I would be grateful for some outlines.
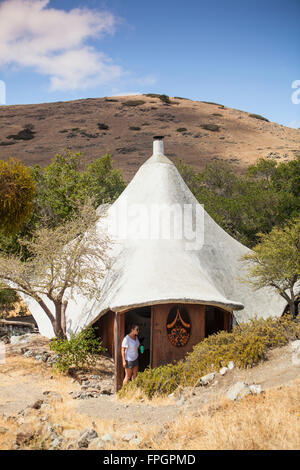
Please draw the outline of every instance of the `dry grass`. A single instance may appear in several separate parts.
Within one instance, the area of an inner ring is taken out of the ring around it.
[[[155,449],[180,449],[227,450],[231,449],[238,450],[260,450],[283,449],[287,450],[300,449],[300,379],[286,386],[268,390],[262,395],[250,396],[239,402],[230,402],[226,400],[208,406],[196,417],[186,417],[171,424],[164,437],[158,439],[154,436],[151,440],[151,447]]]

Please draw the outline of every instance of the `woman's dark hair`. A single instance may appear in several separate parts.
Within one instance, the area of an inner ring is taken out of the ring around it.
[[[135,329],[137,327],[139,327],[138,323],[131,323],[129,326],[129,331],[131,334],[131,331]]]

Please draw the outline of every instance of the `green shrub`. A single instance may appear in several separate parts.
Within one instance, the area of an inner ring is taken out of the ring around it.
[[[1,290],[0,291],[0,318],[4,318],[8,315],[10,311],[14,310],[14,303],[18,301],[18,297],[17,293],[13,290],[9,289],[3,289]]]
[[[195,346],[185,359],[175,364],[170,364],[153,369],[149,368],[138,374],[137,378],[123,387],[119,393],[121,397],[129,394],[133,391],[139,389],[151,398],[155,395],[165,395],[171,393],[179,387],[190,386],[195,386],[201,377],[211,371],[218,371],[222,366],[227,366],[228,362],[233,361],[236,367],[243,368],[253,367],[261,361],[266,359],[268,349],[282,346],[291,340],[300,338],[300,321],[291,320],[287,315],[281,318],[256,319],[239,325],[233,328],[232,332],[221,331],[206,338]]]
[[[143,100],[129,100],[122,103],[125,106],[133,107],[141,105],[145,103],[145,101]]]
[[[33,139],[35,137],[34,126],[31,124],[26,124],[21,131],[18,132],[18,134],[14,134],[7,136],[7,139],[20,140],[25,140],[25,141]]]
[[[200,127],[206,130],[212,131],[214,132],[218,132],[220,130],[220,126],[215,124],[207,123],[209,124],[202,124]]]
[[[150,400],[155,395],[168,395],[178,388],[181,380],[182,368],[183,366],[181,361],[176,364],[170,364],[151,369],[153,368],[148,368],[138,374],[134,382],[130,382],[121,389],[117,394],[122,397],[128,394],[132,391],[138,389],[142,390]]]
[[[268,122],[270,121],[266,118],[258,114],[249,114],[249,118],[250,117],[261,120]]]
[[[176,129],[177,132],[186,132],[187,130],[188,129],[183,127],[181,128]]]
[[[0,290],[0,306],[4,306],[10,305],[14,303],[18,300],[18,297],[16,291],[9,289],[4,289]]]
[[[167,104],[171,104],[171,102],[169,96],[165,95],[166,94],[162,94],[158,96],[160,97],[159,98],[163,103]]]
[[[56,361],[55,366],[62,372],[66,372],[72,366],[78,368],[89,367],[95,364],[97,356],[105,351],[105,349],[102,345],[101,339],[95,336],[95,332],[93,328],[88,328],[75,335],[71,335],[70,340],[56,338],[50,341],[50,349],[56,353]]]
[[[107,124],[101,123],[96,124],[98,125],[99,130],[108,130],[109,128],[109,126]]]
[[[139,131],[141,128],[137,126],[130,126],[129,129],[135,131]]]

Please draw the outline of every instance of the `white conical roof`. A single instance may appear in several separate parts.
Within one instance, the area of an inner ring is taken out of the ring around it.
[[[154,142],[154,153],[140,168],[132,180],[120,196],[108,209],[105,217],[99,218],[98,229],[108,231],[113,241],[110,254],[111,264],[99,286],[101,293],[101,301],[89,301],[79,296],[74,300],[70,300],[67,311],[67,325],[68,333],[75,332],[82,328],[91,324],[108,310],[119,312],[138,306],[174,302],[216,305],[228,310],[233,310],[238,322],[256,317],[280,316],[285,306],[284,300],[271,289],[265,288],[255,292],[239,279],[246,274],[239,258],[250,250],[226,233],[205,211],[195,198],[184,182],[176,167],[163,153],[163,144],[160,140]],[[161,228],[161,220],[166,221],[172,210],[175,214],[170,238],[155,231]],[[42,333],[49,336],[50,323],[41,312],[37,315],[37,308],[31,305],[31,309],[38,322]],[[183,212],[186,216],[183,228],[195,232],[196,244],[188,239],[188,233],[181,236],[180,223]],[[157,220],[157,209],[165,209],[163,219]]]

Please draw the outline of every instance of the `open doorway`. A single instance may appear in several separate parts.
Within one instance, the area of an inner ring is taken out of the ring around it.
[[[228,312],[220,308],[208,305],[205,309],[205,337],[216,333],[221,330],[230,331],[232,326],[232,315]]]
[[[140,342],[144,347],[144,353],[139,355],[139,370],[142,371],[150,364],[150,356],[151,334],[151,306],[145,306],[147,307],[142,307],[131,310],[125,313],[125,336],[130,332],[130,325],[133,323],[137,323],[139,326],[139,338]]]

